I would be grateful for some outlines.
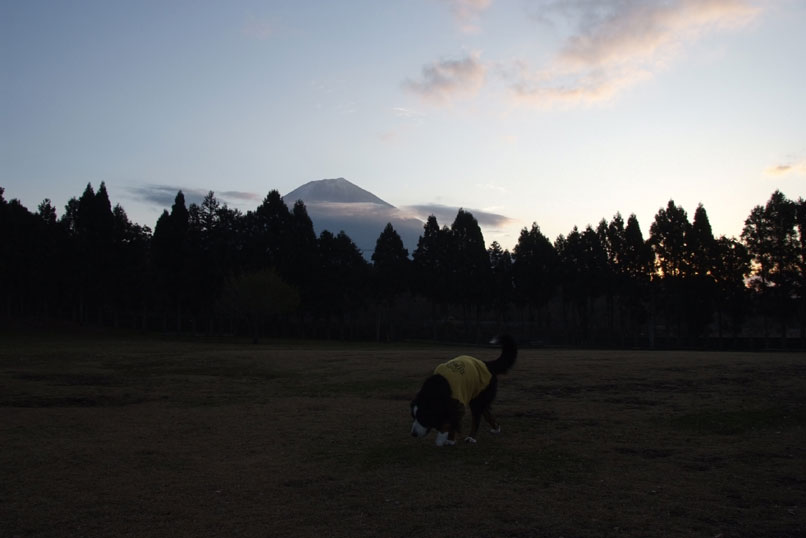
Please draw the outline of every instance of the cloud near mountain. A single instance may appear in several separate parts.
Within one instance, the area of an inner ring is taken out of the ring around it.
[[[391,223],[403,242],[406,249],[412,254],[423,231],[424,222],[401,211],[393,206],[389,207],[374,203],[364,202],[349,203],[316,201],[310,202],[303,200],[307,211],[312,221],[317,235],[327,230],[335,234],[343,230],[369,260],[372,254],[378,238],[387,224]],[[283,197],[287,204],[292,205],[289,198]]]
[[[310,182],[284,196],[285,202],[290,206],[300,199],[304,202],[317,234],[327,229],[333,233],[344,231],[362,251],[367,258],[371,257],[377,240],[387,223],[391,223],[411,255],[415,250],[428,216],[434,215],[441,226],[450,225],[455,218],[459,208],[436,204],[424,204],[398,208],[342,178]],[[480,226],[495,229],[512,221],[508,217],[484,211],[467,209],[478,221]]]
[[[284,200],[290,209],[297,200],[302,200],[312,221],[317,235],[326,230],[336,234],[343,230],[367,257],[371,257],[376,242],[387,223],[391,223],[411,255],[423,231],[425,222],[430,215],[434,215],[441,226],[450,226],[460,208],[439,204],[419,204],[398,208],[370,192],[342,178],[311,181],[284,195]],[[200,204],[209,191],[196,188],[185,188],[173,185],[160,185],[151,184],[128,189],[130,196],[170,209],[179,190],[185,195],[186,204]],[[214,193],[219,202],[243,208],[251,203],[255,206],[246,209],[251,210],[260,204],[263,197],[255,193],[236,191],[222,191]],[[496,230],[512,222],[510,217],[477,209],[464,208],[475,217],[481,227],[490,230]]]
[[[459,210],[462,209],[472,214],[481,226],[493,228],[497,228],[511,223],[513,219],[502,215],[476,209],[462,208],[437,204],[425,204],[421,205],[408,206],[402,209],[424,220],[429,216],[434,215],[441,226],[450,225],[454,220]]]
[[[172,206],[179,191],[183,192],[187,207],[194,203],[199,205],[210,190],[188,188],[172,185],[164,185],[148,184],[127,189],[130,196],[139,200],[157,204],[163,207],[168,208]],[[216,198],[220,203],[230,205],[242,205],[246,202],[254,202],[259,205],[262,197],[255,193],[236,191],[223,191],[215,193]]]

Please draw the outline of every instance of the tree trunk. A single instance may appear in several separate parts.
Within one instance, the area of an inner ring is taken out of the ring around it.
[[[382,309],[381,305],[377,305],[376,326],[376,342],[381,343],[381,337],[382,315]]]
[[[656,322],[655,318],[656,314],[656,308],[655,291],[654,286],[650,285],[650,313],[648,321],[649,325],[648,330],[649,348],[654,349],[655,347],[655,332]]]

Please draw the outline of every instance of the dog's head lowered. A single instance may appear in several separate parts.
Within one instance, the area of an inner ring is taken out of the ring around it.
[[[411,403],[411,414],[413,421],[411,432],[412,436],[417,437],[424,437],[433,429],[438,429],[444,425],[445,421],[442,410],[443,406],[438,404],[433,398],[426,398],[422,390]]]
[[[415,437],[424,437],[433,429],[445,429],[445,425],[451,421],[448,415],[447,405],[450,398],[450,388],[445,378],[439,375],[433,375],[427,379],[411,404],[411,415],[413,420],[411,435]]]
[[[426,420],[420,412],[419,406],[413,401],[411,404],[411,412],[413,420],[411,431],[411,435],[414,437],[424,437],[429,433],[432,427],[424,425],[420,420]]]

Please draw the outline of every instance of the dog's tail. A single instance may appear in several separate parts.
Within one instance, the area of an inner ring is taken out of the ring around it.
[[[494,375],[504,374],[510,370],[516,361],[517,353],[517,345],[513,337],[507,334],[505,334],[496,338],[492,343],[499,343],[502,348],[501,354],[496,360],[485,362],[489,371]]]

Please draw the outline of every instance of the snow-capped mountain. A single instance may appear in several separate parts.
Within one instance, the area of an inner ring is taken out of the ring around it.
[[[290,208],[298,200],[303,200],[318,236],[324,229],[334,234],[344,231],[362,251],[367,259],[371,258],[377,240],[387,223],[391,223],[411,255],[423,230],[424,222],[404,213],[397,208],[370,192],[342,178],[310,181],[282,197]]]
[[[316,202],[335,203],[372,203],[394,209],[394,206],[343,178],[327,179],[311,181],[286,194],[283,198],[288,202],[302,200],[307,204]]]

